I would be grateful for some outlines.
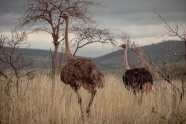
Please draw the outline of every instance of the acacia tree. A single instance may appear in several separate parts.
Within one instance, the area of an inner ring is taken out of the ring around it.
[[[34,73],[35,71],[31,69],[28,68],[30,68],[32,64],[32,60],[24,56],[24,55],[19,49],[20,47],[25,48],[29,47],[29,45],[27,41],[27,35],[25,32],[21,33],[18,33],[14,31],[12,31],[11,36],[7,36],[3,34],[0,35],[0,54],[1,52],[0,59],[0,65],[1,63],[0,72],[0,76],[4,77],[5,79],[5,85],[7,93],[9,93],[9,88],[13,86],[16,86],[17,90],[17,95],[19,90],[19,85],[23,77],[27,77],[27,78],[31,79],[34,77]]]

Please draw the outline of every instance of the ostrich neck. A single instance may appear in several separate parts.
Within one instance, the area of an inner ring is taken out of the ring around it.
[[[73,59],[73,57],[69,46],[68,37],[68,29],[69,19],[68,18],[64,21],[66,21],[66,25],[65,34],[65,42],[66,52],[66,56],[68,61],[72,59]]]
[[[127,48],[125,48],[124,51],[124,63],[126,70],[129,70],[130,68],[128,63],[127,54]]]

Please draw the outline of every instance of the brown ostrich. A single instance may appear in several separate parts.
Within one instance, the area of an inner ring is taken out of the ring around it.
[[[152,89],[153,81],[151,73],[146,69],[144,68],[138,68],[130,69],[128,62],[127,56],[127,52],[128,46],[127,44],[123,44],[119,47],[122,47],[124,50],[124,63],[126,70],[126,71],[122,78],[126,88],[128,89],[132,88],[134,92],[134,94],[139,93],[139,91],[145,92],[147,93],[151,91]]]
[[[87,59],[81,58],[74,58],[69,47],[68,38],[68,29],[69,19],[69,15],[67,12],[63,12],[61,16],[65,21],[66,23],[65,35],[65,39],[66,55],[68,63],[64,66],[61,72],[60,79],[61,77],[61,81],[68,85],[68,83],[76,94],[78,98],[78,102],[80,106],[82,119],[82,120],[84,124],[84,116],[82,106],[82,99],[78,91],[79,90],[81,86],[85,89],[89,91],[91,94],[91,98],[88,105],[86,109],[86,113],[88,117],[89,116],[90,108],[93,101],[95,95],[97,91],[97,88],[102,88],[104,85],[105,79],[103,74],[92,61]]]

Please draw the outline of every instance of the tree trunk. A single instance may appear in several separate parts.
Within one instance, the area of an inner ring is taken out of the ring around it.
[[[179,104],[182,103],[185,93],[185,88],[184,84],[186,76],[186,41],[184,41],[185,50],[184,57],[185,61],[184,62],[184,66],[183,73],[181,79],[182,77],[181,82],[181,90],[182,92],[180,96]]]
[[[52,80],[52,102],[53,100],[54,94],[56,82],[55,81],[56,67],[57,56],[59,44],[54,44],[54,52],[50,55],[52,55],[52,72],[51,76]]]
[[[184,64],[185,68],[184,71],[186,74],[186,41],[184,41],[185,47],[185,66]]]

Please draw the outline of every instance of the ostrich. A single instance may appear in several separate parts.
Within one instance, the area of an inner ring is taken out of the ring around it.
[[[97,91],[97,88],[103,88],[105,80],[103,73],[99,70],[95,64],[90,60],[82,58],[74,58],[69,47],[68,38],[68,29],[69,19],[69,15],[67,12],[63,12],[61,16],[65,21],[66,22],[65,37],[65,43],[66,51],[67,63],[63,68],[60,75],[61,81],[68,85],[68,83],[76,94],[78,99],[78,102],[80,106],[82,119],[82,120],[84,124],[84,116],[82,106],[82,99],[78,91],[79,90],[81,86],[85,89],[89,91],[91,94],[91,98],[87,107],[86,110],[87,117],[89,116],[90,108],[93,101],[95,95]]]
[[[143,91],[142,92],[143,95],[144,90],[146,93],[146,94],[150,92],[152,88],[153,82],[152,76],[150,72],[147,69],[143,68],[138,68],[130,69],[129,64],[128,66],[127,53],[128,46],[127,44],[123,44],[119,47],[122,47],[124,50],[124,63],[126,70],[126,71],[122,78],[126,88],[128,89],[132,88],[134,92],[134,94],[139,93],[139,91]],[[141,98],[142,96],[141,94]]]

